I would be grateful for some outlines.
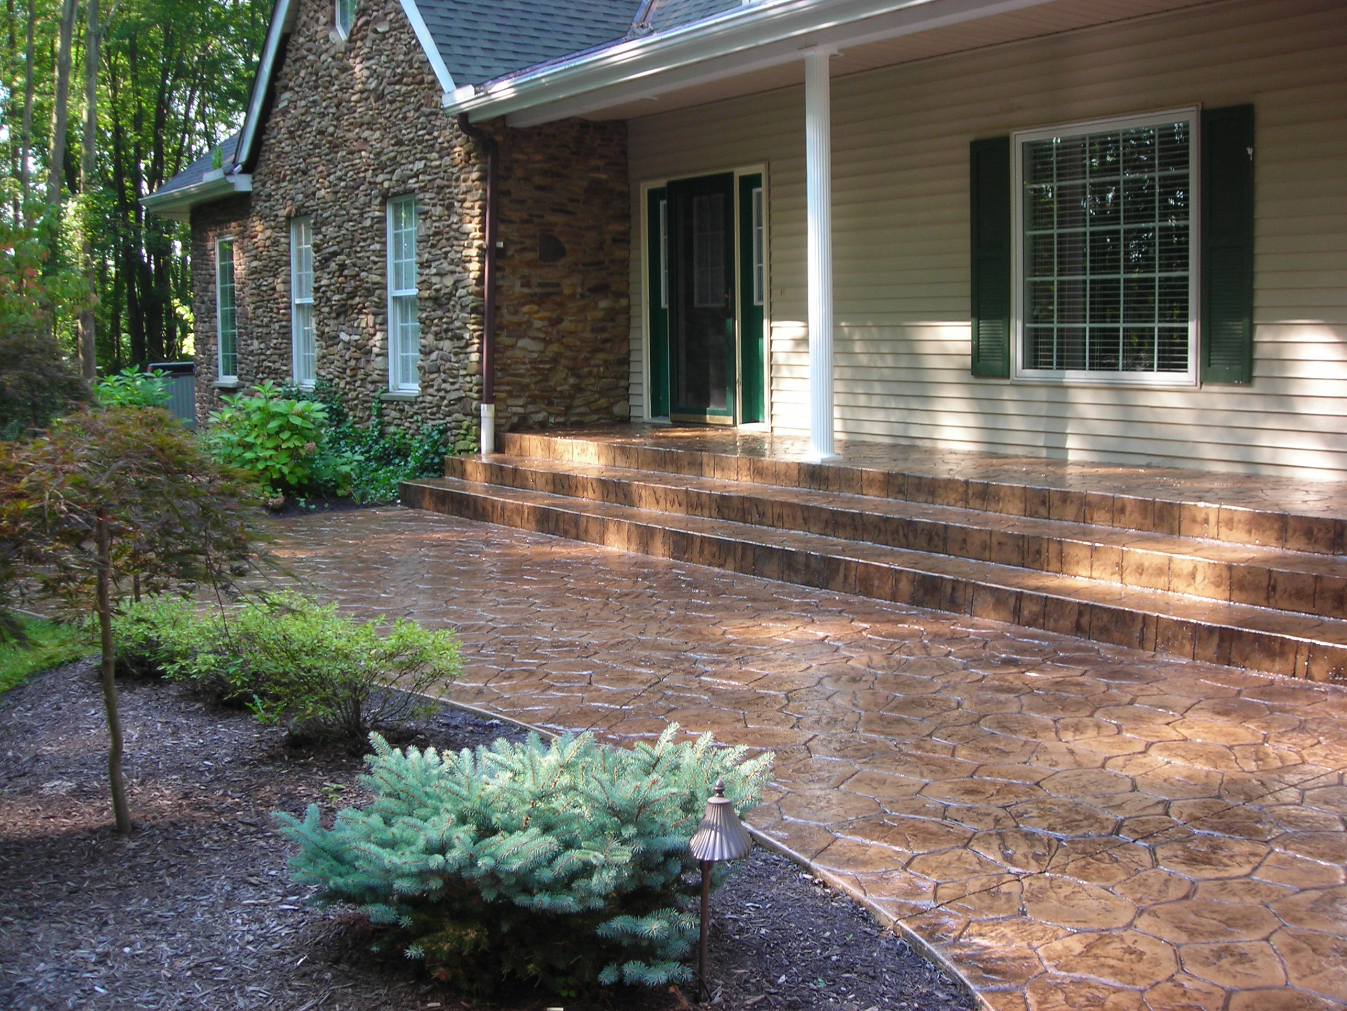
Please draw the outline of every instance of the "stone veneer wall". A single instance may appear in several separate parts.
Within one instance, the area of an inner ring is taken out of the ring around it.
[[[496,339],[497,357],[497,415],[500,428],[628,418],[629,409],[628,377],[622,374],[630,359],[629,268],[631,226],[625,124],[571,120],[523,130],[492,129],[500,150],[498,196],[500,200]]]
[[[252,301],[251,271],[246,251],[251,248],[250,195],[245,194],[197,208],[192,212],[192,243],[191,254],[196,372],[196,407],[199,426],[203,426],[209,413],[219,407],[221,394],[233,391],[216,387],[218,371],[216,276],[216,241],[229,235],[235,239],[236,322],[238,333],[238,365],[240,385],[246,385],[256,380],[253,364],[258,358],[250,324]]]
[[[240,386],[291,378],[289,220],[298,214],[312,217],[317,376],[333,380],[357,419],[366,419],[373,401],[388,391],[386,201],[413,192],[420,208],[418,246],[421,341],[421,394],[412,400],[385,398],[385,417],[395,424],[434,422],[475,425],[480,396],[482,214],[485,174],[480,150],[440,108],[441,90],[397,0],[360,0],[353,33],[343,42],[332,27],[332,0],[303,0],[283,64],[274,79],[275,99],[253,175],[253,194],[201,207],[192,213],[199,414],[216,408],[215,238],[234,235]],[[495,129],[502,153],[497,342],[498,428],[594,422],[627,417],[629,221],[625,125],[570,121],[528,130]]]

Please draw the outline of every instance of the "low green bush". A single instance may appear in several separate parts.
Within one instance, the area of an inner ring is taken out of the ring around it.
[[[262,483],[280,495],[347,494],[360,460],[356,455],[331,445],[326,437],[329,425],[327,406],[317,401],[286,398],[275,384],[262,383],[251,393],[224,398],[224,407],[210,415],[206,442],[215,456],[228,465],[254,473]]]
[[[283,725],[293,736],[363,740],[372,729],[390,727],[422,711],[428,704],[424,696],[439,683],[458,677],[462,664],[458,641],[450,632],[428,630],[405,618],[386,625],[382,617],[364,623],[338,612],[335,603],[324,606],[304,596],[283,594],[260,597],[224,611],[201,612],[188,602],[151,597],[123,609],[112,625],[119,663],[128,671],[157,671],[192,684],[204,695],[223,704],[245,704],[262,722]]]
[[[216,679],[235,687],[235,694],[252,694],[249,706],[262,722],[283,724],[294,735],[363,740],[373,728],[391,726],[424,710],[428,704],[423,696],[438,683],[458,677],[462,664],[458,640],[448,631],[429,631],[410,619],[400,619],[385,627],[383,617],[362,623],[338,612],[336,604],[321,606],[308,598],[281,594],[252,602],[230,615],[224,623],[228,648],[199,652],[190,667],[192,677]]]
[[[687,848],[717,778],[741,815],[757,805],[770,775],[771,754],[749,759],[745,748],[715,748],[709,734],[693,742],[677,742],[678,727],[672,724],[657,741],[626,749],[598,744],[589,733],[544,743],[534,734],[521,744],[505,741],[456,754],[393,749],[376,735],[364,784],[377,795],[368,808],[341,810],[331,828],[323,828],[318,808],[310,805],[303,820],[277,813],[282,834],[301,847],[290,863],[296,882],[320,886],[320,903],[350,903],[385,929],[378,944],[399,948],[438,976],[470,991],[488,992],[509,981],[537,984],[564,995],[615,982],[659,986],[692,978],[683,960],[695,947],[699,928],[685,876],[697,868]]]
[[[377,399],[372,402],[370,424],[358,425],[350,418],[339,393],[329,381],[320,378],[311,391],[292,386],[282,387],[282,395],[301,401],[309,400],[320,403],[326,408],[329,426],[325,434],[326,443],[332,450],[358,458],[361,462],[352,477],[348,493],[353,500],[361,504],[397,502],[399,481],[428,477],[443,476],[445,455],[474,451],[477,445],[474,427],[465,423],[455,436],[445,424],[424,425],[412,432],[386,428],[383,416],[383,402]]]
[[[152,676],[162,675],[174,661],[190,652],[192,639],[200,636],[205,619],[198,615],[192,601],[172,594],[153,594],[122,605],[111,617],[116,665],[119,675]]]
[[[165,407],[170,399],[169,382],[159,372],[144,372],[132,367],[97,381],[94,385],[95,398],[102,407]]]

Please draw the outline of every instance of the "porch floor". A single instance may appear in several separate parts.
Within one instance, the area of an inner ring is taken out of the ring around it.
[[[1347,481],[1313,480],[1303,478],[1250,475],[1168,467],[1072,462],[1027,455],[1011,455],[839,439],[836,448],[841,460],[822,469],[911,473],[961,483],[997,484],[1179,503],[1205,503],[1243,509],[1347,521]],[[808,437],[705,426],[675,426],[635,423],[599,427],[550,430],[547,434],[592,443],[737,457],[745,461],[738,472],[705,475],[751,481],[751,460],[802,463],[808,454]],[[939,504],[963,505],[967,503],[948,501]]]
[[[784,583],[421,511],[384,509],[303,517],[281,524],[278,553],[310,589],[364,615],[401,615],[460,631],[468,667],[450,697],[551,731],[591,729],[614,741],[654,736],[668,723],[776,752],[777,778],[769,802],[749,816],[758,832],[930,946],[999,1011],[1146,1011],[1327,1011],[1347,1003],[1347,783],[1347,694],[1343,689],[1160,656],[1046,632]],[[793,453],[797,444],[732,434],[634,431],[613,438],[700,440]],[[1091,481],[1089,469],[1031,462],[1044,473]]]

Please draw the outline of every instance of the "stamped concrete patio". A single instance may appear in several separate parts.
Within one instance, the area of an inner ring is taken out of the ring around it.
[[[1347,1004],[1346,786],[1347,694],[1336,688],[1183,661],[1038,631],[776,582],[412,510],[387,509],[286,520],[277,551],[309,588],[361,614],[403,615],[460,631],[468,667],[450,697],[550,730],[593,730],[618,740],[657,734],[669,721],[777,753],[776,792],[749,820],[756,829],[873,908],[921,937],[999,1011],[1179,1011],[1325,1011]]]

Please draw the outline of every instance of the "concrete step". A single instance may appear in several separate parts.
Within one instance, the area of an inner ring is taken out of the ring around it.
[[[454,478],[404,482],[400,489],[404,505],[772,579],[1038,628],[1107,643],[1271,673],[1321,680],[1347,679],[1347,621],[1128,586],[1119,583],[808,532],[665,511]]]
[[[1119,528],[835,492],[817,491],[685,475],[499,454],[489,457],[450,457],[446,462],[446,475],[472,482],[538,491],[554,495],[858,541],[1153,590],[1338,619],[1347,618],[1347,565],[1337,556],[1134,531]]]
[[[1065,479],[1053,485],[1039,483],[1042,471],[1026,471],[1030,477],[1018,477],[1012,465],[971,478],[926,470],[882,468],[847,462],[816,464],[770,456],[755,456],[745,449],[729,452],[652,444],[648,439],[614,440],[575,434],[502,433],[499,437],[500,450],[507,455],[719,479],[805,490],[828,491],[990,512],[1033,519],[1049,519],[1151,533],[1338,556],[1347,554],[1347,520],[1335,516],[1299,514],[1282,510],[1230,505],[1186,494],[1180,480],[1171,488],[1148,494],[1109,493],[1072,488]]]

